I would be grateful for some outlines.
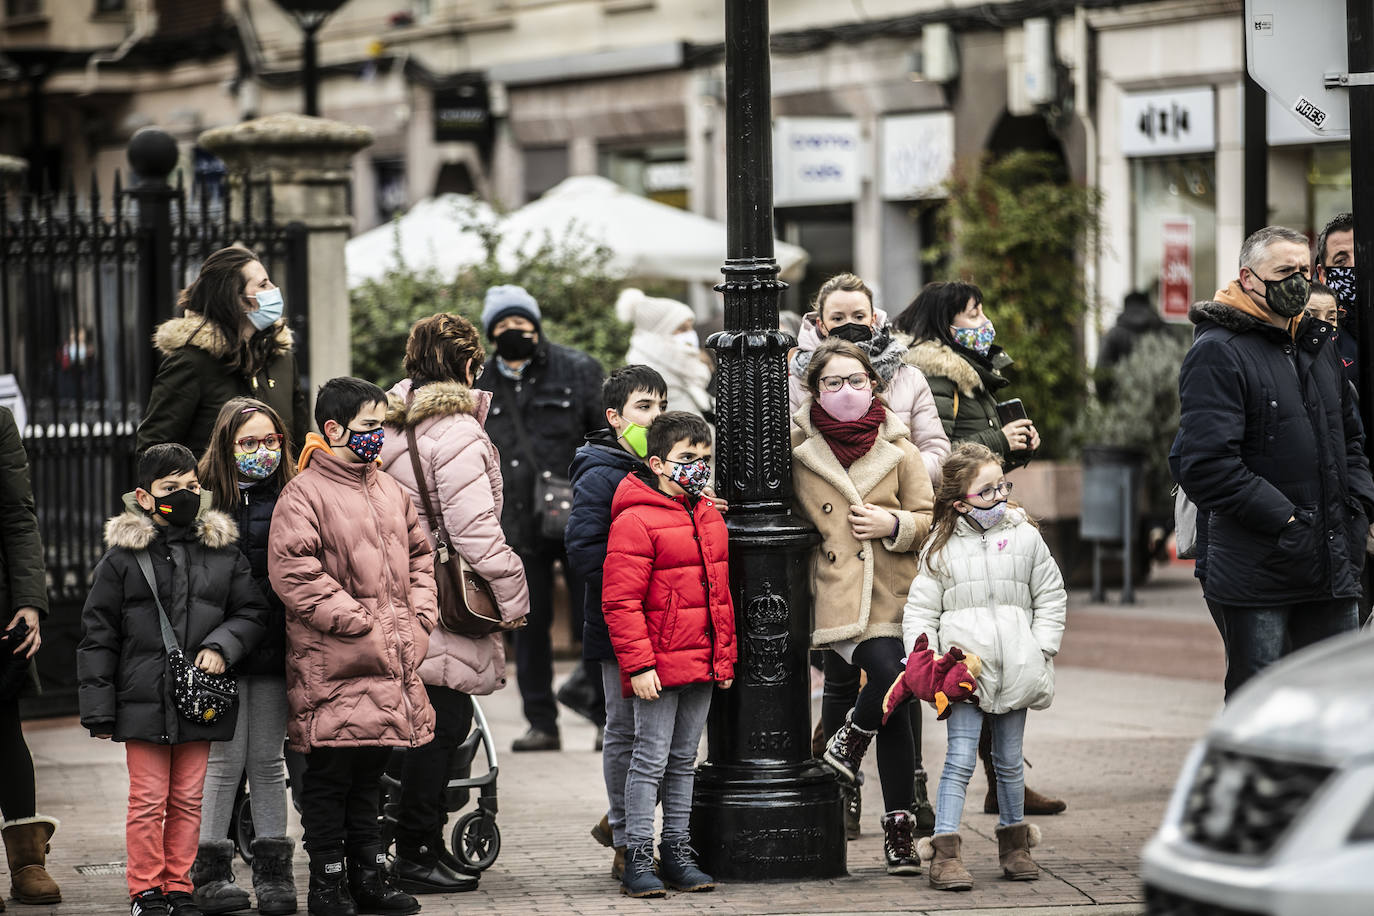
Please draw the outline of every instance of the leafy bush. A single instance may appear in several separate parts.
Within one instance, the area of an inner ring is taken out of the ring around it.
[[[397,250],[397,264],[379,281],[369,281],[350,293],[354,375],[387,386],[401,376],[405,344],[412,322],[442,311],[457,313],[478,324],[486,289],[496,285],[513,284],[524,287],[541,306],[543,333],[553,342],[580,349],[596,358],[607,372],[623,364],[631,329],[616,318],[613,304],[626,279],[609,270],[612,251],[574,231],[562,238],[546,238],[519,257],[512,270],[503,269],[495,255],[504,238],[501,231],[467,214],[460,216],[460,226],[482,238],[486,259],[449,279],[432,269],[421,271],[405,265],[402,251]]]
[[[988,160],[976,171],[961,170],[951,180],[944,218],[950,224],[949,243],[930,252],[933,263],[949,261],[948,275],[975,283],[984,291],[986,306],[997,330],[997,340],[1016,362],[1009,372],[1011,396],[1022,398],[1043,439],[1042,455],[1061,458],[1068,451],[1073,426],[1087,396],[1087,375],[1078,335],[1089,306],[1083,280],[1082,261],[1098,242],[1100,193],[1061,180],[1062,164],[1048,154],[1017,151],[997,160]]]

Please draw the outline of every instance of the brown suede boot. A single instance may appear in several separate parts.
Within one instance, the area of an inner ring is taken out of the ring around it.
[[[1038,879],[1040,869],[1031,857],[1029,850],[1040,843],[1040,832],[1038,827],[1023,822],[1013,825],[997,827],[995,831],[999,847],[999,860],[1005,879],[1022,881]]]
[[[999,814],[999,805],[996,790],[996,775],[991,759],[991,739],[987,719],[985,718],[979,745],[979,755],[987,781],[988,787],[983,807],[984,813],[991,814]],[[1065,801],[1041,794],[1026,786],[1024,790],[1024,799],[1023,814],[1027,816],[1042,816],[1058,814],[1066,810],[1067,805]]]
[[[2,831],[11,877],[11,893],[17,902],[28,904],[47,904],[61,902],[60,888],[47,872],[45,866],[48,843],[59,823],[51,818],[37,816],[4,822]]]
[[[963,864],[961,858],[962,839],[958,833],[942,833],[918,840],[917,850],[921,859],[929,863],[928,872],[930,886],[936,890],[965,891],[972,889],[972,877]]]
[[[614,847],[614,855],[611,873],[612,877],[619,882],[624,878],[627,849],[625,845]]]

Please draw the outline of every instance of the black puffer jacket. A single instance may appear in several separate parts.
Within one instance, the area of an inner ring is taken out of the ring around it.
[[[519,382],[507,378],[496,364],[498,357],[489,358],[476,387],[494,394],[485,429],[499,450],[502,462],[504,503],[501,522],[508,544],[518,551],[540,551],[544,546],[534,505],[535,476],[546,471],[566,479],[572,458],[588,433],[606,426],[601,404],[602,369],[596,360],[581,351],[553,344],[542,337]],[[523,446],[512,414],[519,410],[530,446]]]
[[[240,675],[285,677],[285,608],[272,588],[268,576],[268,547],[272,518],[280,490],[274,478],[255,485],[241,492],[241,501],[236,517],[239,534],[238,548],[248,560],[254,581],[262,591],[269,609],[264,636],[258,646],[235,670]]]
[[[1194,343],[1180,372],[1181,425],[1169,459],[1175,478],[1206,516],[1204,595],[1219,603],[1262,606],[1357,596],[1374,490],[1353,394],[1345,381],[1328,324],[1307,318],[1299,326],[1296,336],[1219,301],[1196,303],[1189,314],[1196,327]]]
[[[109,521],[104,531],[109,549],[95,568],[92,587],[82,612],[83,636],[77,650],[81,724],[95,734],[112,733],[115,740],[140,740],[164,745],[201,740],[229,740],[235,732],[237,710],[210,725],[194,724],[177,713],[167,681],[167,656],[162,642],[157,605],[138,564],[136,551],[147,549],[152,559],[160,598],[181,648],[191,661],[202,647],[218,650],[231,667],[240,663],[261,640],[268,611],[261,593],[253,581],[249,563],[236,549],[237,529],[227,514],[210,510],[190,528],[176,529],[157,525],[141,511],[127,511]]]
[[[590,660],[613,660],[615,655],[602,611],[602,577],[612,516],[612,502],[618,487],[628,474],[644,467],[643,461],[622,448],[611,429],[602,429],[587,436],[587,443],[578,449],[571,465],[571,479],[574,497],[565,537],[567,556],[571,570],[585,580],[583,658]]]

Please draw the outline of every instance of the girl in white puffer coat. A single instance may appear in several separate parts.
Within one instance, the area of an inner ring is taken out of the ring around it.
[[[923,858],[930,860],[929,881],[938,890],[968,890],[973,882],[962,864],[959,828],[968,783],[977,761],[977,747],[984,717],[990,720],[1000,817],[996,833],[1004,878],[1033,881],[1039,874],[1028,850],[1039,842],[1038,829],[1024,822],[1024,772],[1022,747],[1026,710],[1048,708],[1054,696],[1053,656],[1059,651],[1066,615],[1066,596],[1062,576],[1042,536],[1025,511],[1011,503],[1000,459],[985,446],[969,443],[955,447],[936,490],[933,529],[904,610],[903,635],[907,652],[923,633],[938,654],[954,646],[981,659],[976,703],[955,703],[948,719],[948,750],[937,794],[935,835],[918,845]]]

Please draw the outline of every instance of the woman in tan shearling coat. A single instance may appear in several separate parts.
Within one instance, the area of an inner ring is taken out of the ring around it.
[[[886,813],[882,817],[888,873],[918,875],[913,816],[915,757],[910,718],[902,713],[882,723],[883,694],[902,671],[901,619],[907,591],[918,570],[917,550],[930,528],[934,491],[920,451],[910,442],[907,428],[878,398],[883,384],[865,353],[852,343],[834,338],[816,348],[805,377],[808,396],[793,418],[793,469],[797,511],[818,527],[822,541],[812,551],[810,575],[814,600],[813,647],[828,647],[865,671],[868,680],[855,705],[828,744],[824,757],[845,783],[855,784],[861,759],[875,734],[878,738],[878,764]]]

